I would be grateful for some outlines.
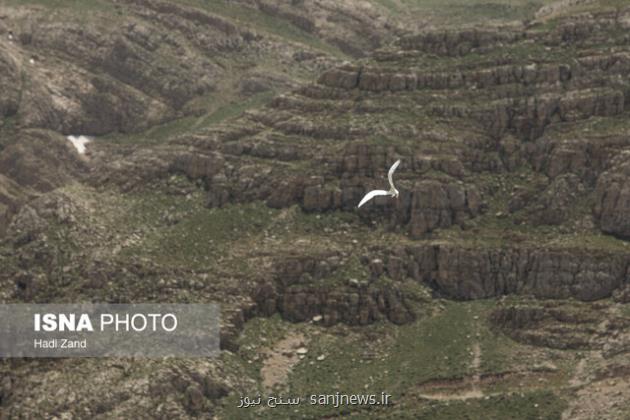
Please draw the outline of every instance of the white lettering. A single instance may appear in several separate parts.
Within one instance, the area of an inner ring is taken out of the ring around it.
[[[178,325],[177,319],[175,315],[171,313],[167,314],[165,314],[162,319],[162,328],[166,331],[170,332],[174,331],[177,327],[177,323]],[[170,329],[166,327],[166,320],[168,317],[172,318],[172,326]]]

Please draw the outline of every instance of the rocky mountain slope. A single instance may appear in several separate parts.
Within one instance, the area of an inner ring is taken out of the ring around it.
[[[280,415],[307,418],[374,415],[383,418],[569,418],[625,418],[630,411],[624,396],[629,388],[628,355],[630,232],[627,158],[630,147],[630,5],[622,1],[564,2],[506,5],[508,18],[484,26],[452,27],[435,6],[432,22],[422,22],[422,6],[400,1],[347,3],[238,1],[210,5],[204,2],[102,1],[85,9],[12,6],[0,9],[0,73],[2,124],[0,131],[0,202],[6,230],[0,248],[0,295],[3,301],[221,302],[223,353],[212,360],[9,360],[1,363],[0,406],[8,416],[266,418]],[[335,393],[392,393],[393,406],[341,407],[302,405],[294,411],[237,409],[239,396],[273,392],[299,396]],[[397,159],[403,160],[395,176],[400,198],[380,197],[357,211],[356,204],[367,190],[385,186],[387,168]],[[77,155],[64,134],[95,134],[86,155]],[[76,377],[100,376],[100,381],[75,382]]]
[[[66,179],[49,174],[30,175],[38,179],[24,182],[7,173],[17,170],[25,172],[49,171],[47,160],[32,163],[28,129],[39,130],[37,136],[53,136],[52,131],[66,135],[98,135],[140,132],[188,116],[186,122],[195,126],[208,125],[243,108],[264,103],[277,92],[293,88],[334,64],[377,47],[402,31],[402,24],[391,19],[383,8],[361,0],[339,6],[329,3],[297,5],[262,2],[222,2],[177,3],[154,0],[140,1],[98,1],[91,2],[14,2],[0,8],[0,113],[2,117],[2,154],[21,164],[0,166],[0,173],[16,181],[16,185],[3,180],[0,198],[2,221],[35,192],[49,191],[40,184],[31,191],[34,183],[60,187]]]

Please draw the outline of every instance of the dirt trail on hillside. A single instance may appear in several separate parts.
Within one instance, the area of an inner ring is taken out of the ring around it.
[[[571,399],[569,405],[562,415],[562,420],[574,420],[619,419],[624,418],[623,408],[630,393],[630,376],[620,376],[609,378],[603,378],[599,380],[594,380],[594,372],[604,369],[608,362],[603,350],[587,352],[579,362],[572,377],[569,381],[569,386],[576,389],[576,398]],[[620,315],[620,305],[615,305],[610,308],[609,314],[597,327],[597,331],[603,335],[607,332],[610,319]]]
[[[476,340],[472,347],[473,353],[473,359],[471,365],[472,370],[473,368],[472,385],[472,390],[470,394],[469,398],[479,398],[483,396],[483,393],[480,386],[481,382],[480,368],[481,366],[481,348],[479,342]]]
[[[265,388],[269,390],[278,385],[285,383],[293,367],[299,362],[300,358],[296,351],[300,347],[305,346],[305,337],[301,334],[292,334],[277,342],[272,348],[265,350],[265,358],[261,371],[262,381]]]

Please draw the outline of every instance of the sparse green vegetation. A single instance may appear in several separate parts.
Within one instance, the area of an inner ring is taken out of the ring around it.
[[[192,268],[212,268],[216,267],[217,259],[223,256],[239,242],[243,244],[252,239],[269,224],[275,211],[268,208],[261,203],[255,203],[244,205],[231,205],[217,209],[208,209],[195,200],[183,200],[179,197],[152,194],[137,197],[137,202],[134,206],[133,214],[142,217],[142,221],[145,225],[154,227],[142,242],[125,250],[123,255],[143,254],[165,262],[171,267],[181,266]],[[165,220],[166,214],[170,214],[178,222],[169,226]],[[138,225],[131,219],[130,226]]]
[[[67,11],[69,10],[83,14],[87,12],[101,11],[110,12],[114,9],[115,5],[111,2],[106,0],[6,0],[4,3],[9,6],[17,6],[32,5],[43,6],[53,10],[65,9]]]
[[[405,407],[390,413],[385,412],[382,418],[387,419],[392,418],[407,418],[444,420],[456,418],[463,418],[473,420],[479,420],[491,418],[502,419],[530,419],[559,420],[567,405],[565,400],[552,391],[535,391],[532,392],[465,401],[459,401],[444,403],[433,403],[419,408]]]
[[[311,34],[279,17],[264,13],[256,8],[245,6],[225,0],[212,1],[204,0],[180,0],[184,3],[198,7],[213,13],[216,13],[233,19],[242,25],[246,25],[254,29],[261,31],[290,40],[294,42],[301,43],[332,54],[341,57],[346,56],[340,50],[330,45],[324,43],[316,37]]]
[[[414,323],[394,329],[385,322],[358,329],[338,326],[329,330],[309,325],[291,325],[276,317],[254,320],[246,326],[241,337],[244,358],[252,360],[259,346],[273,348],[273,344],[288,334],[303,333],[310,337],[307,356],[293,369],[287,387],[274,392],[258,389],[264,400],[269,395],[300,396],[302,401],[299,406],[291,407],[291,414],[298,416],[345,415],[353,417],[375,413],[381,418],[398,418],[402,415],[409,415],[415,418],[456,418],[464,408],[470,419],[480,419],[492,416],[517,419],[541,416],[546,419],[557,419],[566,405],[563,398],[547,387],[562,385],[558,382],[540,384],[538,374],[533,369],[538,362],[531,350],[489,330],[486,317],[497,302],[490,300],[463,304],[450,302],[434,303],[424,309],[422,317]],[[505,379],[502,389],[499,382],[482,385],[481,392],[487,392],[488,397],[459,400],[455,397],[457,390],[448,388],[449,381],[469,380],[476,371],[472,353],[474,343],[480,344],[478,373],[498,374],[521,369],[531,377],[526,387]],[[393,407],[361,406],[318,406],[309,404],[311,395],[332,394],[338,392],[345,394],[392,394]],[[237,415],[242,418],[269,418],[290,412],[283,408],[270,409],[263,406],[257,409],[237,409],[238,398],[228,398],[222,405],[221,413],[225,416]],[[444,381],[446,395],[452,394],[453,399],[431,400],[422,397],[424,383]],[[563,382],[563,370],[557,374]],[[263,366],[257,362],[257,369]],[[323,360],[316,359],[323,355]]]
[[[551,3],[552,0],[529,1],[509,0],[498,0],[491,3],[480,1],[452,0],[443,1],[433,0],[402,0],[402,4],[409,8],[416,13],[421,12],[433,18],[432,23],[435,24],[439,23],[444,25],[471,24],[483,21],[494,20],[506,21],[532,18],[535,12],[541,7],[546,4]]]
[[[253,96],[245,100],[239,100],[233,99],[228,103],[222,103],[222,98],[214,102],[210,96],[203,107],[208,107],[208,111],[199,116],[189,116],[177,119],[160,125],[154,126],[147,130],[142,132],[130,134],[120,134],[122,133],[111,134],[103,137],[104,141],[115,143],[132,145],[143,144],[160,144],[172,139],[179,135],[192,132],[203,129],[239,116],[248,109],[261,106],[270,101],[276,92],[268,91]]]
[[[55,18],[81,22],[99,18],[128,32],[112,32],[112,53],[150,63],[146,72],[175,69],[171,79],[151,74],[134,84],[89,57],[74,64],[91,76],[67,83],[45,66],[67,60],[64,50],[39,51],[41,39],[13,42],[8,58],[24,68],[36,51],[41,68],[24,71],[23,87],[36,113],[5,118],[0,126],[0,153],[8,143],[26,149],[20,126],[73,123],[56,108],[46,109],[47,91],[62,97],[80,84],[88,92],[94,77],[111,80],[141,106],[155,103],[156,123],[139,133],[112,133],[96,139],[83,157],[74,154],[58,163],[78,166],[76,173],[54,175],[62,187],[32,193],[15,235],[0,243],[0,296],[7,300],[220,302],[223,352],[216,360],[160,360],[163,377],[156,374],[158,363],[134,359],[112,367],[99,360],[34,363],[22,360],[0,363],[1,372],[11,376],[9,393],[0,385],[0,406],[20,415],[139,417],[293,418],[558,419],[595,388],[628,375],[618,367],[628,365],[624,329],[630,315],[630,306],[605,297],[626,281],[628,241],[605,234],[593,210],[600,204],[595,188],[628,148],[627,88],[624,56],[604,57],[612,52],[626,53],[627,33],[595,22],[591,31],[575,25],[577,42],[554,30],[565,23],[559,15],[514,30],[525,36],[493,37],[495,24],[531,19],[537,9],[552,0],[497,0],[493,3],[459,0],[369,0],[360,4],[379,27],[355,29],[338,22],[355,22],[351,2],[328,16],[334,2],[282,2],[282,14],[273,2],[182,0],[165,5],[194,6],[181,15],[156,11],[141,3],[64,0],[8,0],[10,6],[36,5],[37,19],[20,21],[24,28],[44,22],[69,35]],[[355,196],[370,187],[386,187],[387,160],[400,157],[404,161],[394,179],[402,194],[395,203],[355,209]],[[324,85],[310,81],[350,57],[341,52],[347,31],[382,50],[351,63],[365,84],[353,89],[357,77],[347,72],[327,72]],[[310,395],[390,393],[391,406],[318,406],[310,403]],[[1,170],[24,180],[27,189],[36,183],[30,152],[0,157]],[[195,65],[203,85],[184,99],[152,94],[187,73]],[[237,409],[242,395],[302,397],[299,407]],[[90,374],[104,366],[100,384],[84,381],[104,403],[64,386],[70,376]],[[433,27],[439,29],[420,44],[402,52],[394,37]],[[47,400],[39,413],[32,393],[48,389],[59,386],[59,404]],[[482,21],[485,28],[472,43],[458,38],[457,29]],[[566,176],[564,207],[551,204],[559,176]],[[84,96],[52,99],[57,108],[80,107]],[[310,31],[299,15],[314,5],[323,7],[311,17],[318,27]],[[271,362],[283,375],[272,390],[266,381]],[[619,5],[617,0],[601,0],[568,12]],[[213,28],[213,15],[234,24],[240,30]],[[563,218],[551,222],[540,216],[559,207]],[[0,213],[14,204],[0,188]],[[191,179],[178,172],[189,156],[202,158],[189,160]],[[111,396],[110,384],[122,384],[124,394]],[[272,103],[278,92],[300,86]],[[624,168],[618,171],[619,185],[628,177]],[[610,392],[623,398],[627,388]],[[425,86],[411,89],[414,78]],[[559,76],[570,65],[572,75]],[[153,50],[164,53],[153,61]]]
[[[241,115],[247,109],[260,107],[271,100],[273,97],[275,92],[270,91],[268,92],[263,92],[256,95],[245,100],[233,102],[217,109],[198,123],[195,127],[204,127],[223,122],[229,119],[237,117]]]

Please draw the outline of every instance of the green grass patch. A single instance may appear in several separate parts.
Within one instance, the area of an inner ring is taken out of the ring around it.
[[[276,93],[272,91],[267,91],[242,100],[233,99],[226,103],[221,98],[208,97],[202,100],[207,104],[203,106],[209,111],[200,116],[189,116],[173,120],[160,125],[156,125],[142,132],[129,134],[117,133],[110,134],[102,137],[103,141],[105,141],[116,144],[142,144],[147,145],[164,143],[180,135],[202,129],[241,116],[245,110],[262,106],[270,101]]]
[[[544,5],[552,2],[552,0],[529,1],[519,0],[495,0],[491,2],[486,1],[450,0],[443,1],[437,0],[401,0],[404,5],[414,13],[422,12],[426,15],[434,17],[433,23],[437,23],[449,25],[455,25],[481,23],[489,20],[504,21],[522,20],[532,18],[537,10]]]
[[[471,358],[466,337],[471,335],[474,329],[473,320],[465,305],[447,304],[445,311],[433,317],[424,318],[414,323],[397,328],[393,328],[387,323],[367,327],[371,331],[372,341],[361,335],[337,338],[329,337],[314,344],[309,352],[313,358],[320,354],[326,354],[327,358],[315,367],[308,363],[302,363],[294,370],[290,380],[290,394],[295,395],[328,394],[334,391],[349,393],[387,392],[393,395],[394,400],[400,400],[409,390],[427,380],[439,378],[461,377],[469,372]],[[342,414],[347,408],[330,408],[324,409],[316,407],[311,409],[327,415]]]
[[[55,10],[64,9],[64,11],[71,11],[75,13],[83,14],[87,12],[101,11],[106,12],[110,12],[114,10],[115,6],[112,2],[101,0],[6,0],[3,4],[14,7],[31,5],[32,6],[41,6]]]
[[[253,239],[258,234],[270,223],[275,212],[259,202],[242,205],[235,204],[220,208],[207,209],[198,200],[160,194],[147,194],[138,199],[131,212],[142,220],[137,221],[156,228],[148,231],[146,239],[142,243],[124,250],[122,254],[123,258],[132,254],[144,254],[169,266],[203,269],[211,269],[216,267],[217,259],[227,255],[236,243]],[[170,212],[179,220],[176,224],[168,225],[162,220],[166,212]],[[133,226],[133,219],[128,222]]]
[[[276,92],[270,91],[260,93],[241,101],[234,101],[220,107],[201,120],[197,125],[197,127],[204,127],[222,122],[241,116],[243,112],[248,109],[260,107],[266,104],[275,96]]]
[[[318,418],[324,416],[347,416],[359,418],[369,415],[381,418],[467,418],[471,419],[494,418],[536,418],[557,419],[565,406],[565,402],[542,385],[535,384],[540,388],[491,390],[502,394],[462,401],[429,401],[420,397],[416,388],[428,381],[464,378],[473,374],[471,348],[476,341],[481,347],[480,372],[502,372],[528,363],[522,358],[515,359],[515,355],[527,354],[527,347],[489,331],[486,318],[496,304],[494,300],[469,302],[444,302],[431,308],[441,307],[436,314],[426,307],[426,314],[414,323],[398,327],[387,323],[379,323],[357,329],[338,326],[316,332],[317,327],[306,324],[291,324],[283,321],[277,316],[267,319],[256,319],[247,324],[240,339],[242,358],[252,360],[259,346],[266,347],[292,332],[300,331],[310,338],[307,356],[294,367],[286,389],[269,394],[302,398],[301,405],[288,408],[237,409],[240,395],[232,395],[226,399],[220,413],[220,418],[262,418],[295,417]],[[372,394],[389,393],[395,405],[390,407],[326,406],[310,404],[311,395],[330,395],[338,392],[345,394]],[[258,377],[262,363],[253,363],[252,377]],[[269,395],[259,388],[264,400]],[[322,354],[325,360],[316,360]]]
[[[181,0],[182,3],[201,8],[209,12],[224,16],[245,25],[249,26],[253,29],[277,36],[284,39],[309,46],[341,58],[347,56],[337,48],[323,42],[313,35],[298,27],[292,24],[287,20],[280,17],[267,14],[253,7],[249,7],[225,0]]]
[[[503,395],[484,399],[478,399],[459,401],[427,403],[417,408],[411,407],[400,408],[390,411],[382,410],[382,416],[379,412],[379,418],[388,419],[409,418],[433,420],[449,420],[454,419],[477,420],[494,419],[511,420],[537,419],[542,420],[559,420],[567,406],[566,401],[553,392],[546,390],[539,390],[527,393]]]

